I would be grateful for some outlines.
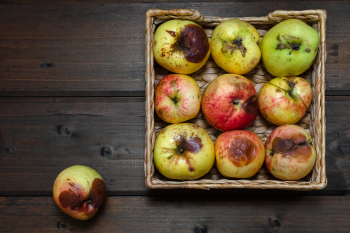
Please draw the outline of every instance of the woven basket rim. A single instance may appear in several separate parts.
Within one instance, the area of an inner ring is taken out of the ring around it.
[[[280,189],[306,191],[309,190],[320,190],[325,188],[327,184],[325,160],[325,69],[325,63],[326,55],[325,50],[326,28],[326,23],[327,15],[325,10],[319,9],[296,11],[278,10],[270,13],[266,16],[260,17],[221,17],[203,16],[198,10],[178,9],[169,10],[153,9],[149,9],[146,13],[146,71],[145,75],[146,81],[146,134],[145,163],[144,165],[146,186],[150,189],[166,189],[189,188],[193,189],[234,188],[273,189]],[[319,55],[321,60],[320,65],[320,73],[318,81],[320,86],[320,94],[321,134],[321,142],[318,146],[319,150],[318,154],[320,157],[320,166],[317,170],[317,180],[310,182],[271,180],[248,180],[242,179],[236,180],[226,179],[214,180],[206,179],[190,181],[177,181],[177,180],[162,182],[153,179],[154,167],[152,156],[155,139],[154,124],[154,104],[153,106],[155,73],[153,66],[153,52],[152,48],[153,32],[156,24],[171,19],[184,19],[191,20],[199,24],[213,27],[224,21],[233,18],[237,19],[255,24],[275,24],[286,19],[295,18],[310,22],[319,23],[320,44]]]

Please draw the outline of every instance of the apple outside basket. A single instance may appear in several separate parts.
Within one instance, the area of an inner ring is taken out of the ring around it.
[[[297,181],[282,181],[272,176],[264,165],[253,177],[245,179],[231,179],[222,176],[214,165],[208,174],[196,180],[190,181],[180,181],[167,179],[156,170],[153,161],[153,150],[156,137],[161,130],[169,124],[154,116],[154,89],[159,80],[171,72],[159,66],[154,67],[153,50],[153,36],[157,25],[165,21],[173,19],[184,19],[193,21],[202,26],[210,38],[214,28],[221,22],[232,18],[204,17],[196,10],[177,9],[169,10],[149,9],[146,14],[146,137],[145,160],[145,174],[147,187],[151,189],[173,189],[180,188],[203,189],[245,188],[260,189],[281,189],[305,191],[310,190],[320,190],[327,186],[325,157],[325,68],[326,50],[325,46],[326,32],[326,12],[322,10],[288,11],[275,11],[264,17],[243,17],[238,19],[252,24],[258,31],[261,37],[274,25],[284,20],[294,18],[309,23],[320,34],[320,42],[318,54],[311,68],[299,76],[304,78],[311,84],[313,92],[313,98],[307,113],[297,124],[310,132],[314,142],[317,156],[314,168],[305,178]],[[218,76],[227,73],[215,64],[211,57],[199,71],[189,75],[196,80],[200,87],[202,94],[208,84]],[[249,73],[243,75],[251,81],[258,93],[263,84],[274,77],[265,70],[261,62]],[[270,133],[277,127],[266,121],[259,113],[256,119],[247,129],[255,133],[265,142]],[[187,122],[196,124],[204,128],[209,134],[215,143],[216,138],[222,133],[211,126],[200,111],[199,116]]]

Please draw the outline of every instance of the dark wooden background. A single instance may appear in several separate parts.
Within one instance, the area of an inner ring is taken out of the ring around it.
[[[203,1],[186,2],[182,1],[83,1],[20,1],[0,0],[0,204],[0,232],[51,232],[64,231],[87,232],[325,232],[350,231],[350,200],[348,195],[350,180],[350,63],[350,2],[342,1],[337,2],[267,1],[253,2]],[[328,185],[324,191],[298,192],[274,190],[147,190],[144,180],[145,115],[145,12],[150,8],[170,9],[179,8],[196,9],[206,16],[236,17],[245,16],[264,16],[275,10],[325,9],[327,13],[326,112],[327,130],[326,147],[326,158]],[[75,164],[87,165],[98,171],[106,181],[108,193],[107,202],[93,219],[82,222],[71,218],[58,209],[51,196],[54,180],[61,170]],[[112,153],[104,155],[103,148],[112,148]]]

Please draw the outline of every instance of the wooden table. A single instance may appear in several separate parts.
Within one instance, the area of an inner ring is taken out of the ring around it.
[[[37,0],[32,4],[25,0],[3,0],[0,5],[0,178],[0,232],[55,232],[60,231],[91,232],[299,232],[350,231],[350,199],[348,194],[350,178],[350,77],[350,2],[234,2],[198,1],[191,3],[164,3],[160,0],[127,2],[115,3],[111,0],[106,0],[101,3],[82,3],[78,0],[72,2]],[[147,190],[144,180],[145,115],[145,13],[149,8],[172,9],[177,8],[198,9],[203,15],[222,16],[264,16],[275,10],[325,9],[328,13],[327,28],[326,100],[327,143],[326,158],[328,185],[323,191],[301,192],[273,190]],[[64,214],[55,204],[52,197],[52,187],[55,179],[61,170],[75,164],[87,165],[97,170],[105,180],[108,192],[107,202],[94,218],[88,221],[78,221]],[[106,152],[105,148],[113,148]]]

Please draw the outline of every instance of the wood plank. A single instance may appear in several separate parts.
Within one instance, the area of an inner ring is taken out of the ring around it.
[[[55,178],[63,168],[77,164],[86,165],[94,168],[104,177],[109,190],[130,191],[134,190],[145,189],[143,163],[143,158],[145,142],[145,119],[144,98],[33,98],[0,98],[1,111],[0,116],[0,193],[5,194],[50,194]],[[102,152],[105,147],[112,147],[112,155],[104,156]]]
[[[63,98],[25,97],[2,97],[0,101],[3,110],[0,113],[0,178],[0,195],[50,195],[54,181],[59,172],[67,167],[77,164],[83,164],[94,168],[104,177],[109,195],[163,195],[176,193],[180,195],[269,195],[291,194],[295,195],[316,194],[332,194],[347,193],[349,189],[350,175],[350,150],[348,146],[350,138],[350,123],[348,118],[350,106],[350,97],[327,97],[326,107],[327,131],[327,147],[326,158],[328,185],[325,190],[314,192],[297,192],[269,190],[216,190],[204,191],[182,190],[172,191],[148,190],[145,185],[144,178],[145,118],[144,98],[91,98],[83,97],[75,98],[67,97]],[[110,146],[114,152],[109,156],[103,156],[102,151],[106,146]]]
[[[200,197],[196,196],[186,197],[169,196],[165,197],[122,197],[114,196],[107,198],[107,202],[91,220],[83,221],[76,220],[64,214],[55,204],[52,197],[0,197],[0,218],[1,232],[56,232],[60,230],[79,232],[150,232],[154,233],[167,232],[283,232],[350,232],[350,196],[318,196],[298,197],[292,196],[270,197]]]
[[[144,26],[145,22],[144,16],[146,11],[151,8],[169,9],[180,8],[198,9],[203,15],[219,16],[223,17],[234,16],[263,16],[277,9],[293,10],[314,9],[324,9],[328,11],[327,32],[327,45],[328,51],[326,87],[329,91],[339,91],[344,94],[350,94],[350,81],[346,78],[349,71],[349,62],[350,30],[343,22],[350,21],[350,2],[282,2],[278,1],[272,4],[264,2],[250,2],[249,4],[241,2],[175,3],[134,3],[130,4],[122,3],[101,4],[2,4],[0,8],[0,96],[140,96],[144,96],[145,84],[144,78],[145,66]],[[1,1],[9,3],[13,1]]]

